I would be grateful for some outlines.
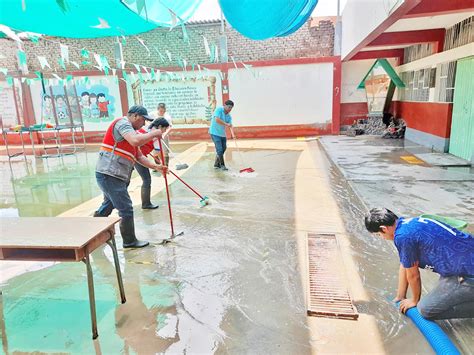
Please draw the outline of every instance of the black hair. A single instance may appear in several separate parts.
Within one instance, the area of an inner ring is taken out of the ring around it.
[[[157,118],[149,125],[149,129],[153,128],[165,127],[163,128],[169,127],[169,122],[164,118]]]
[[[89,93],[91,94],[88,96],[93,97],[97,97],[97,95],[93,93]]]
[[[224,104],[230,106],[234,107],[232,106],[234,106],[234,102],[230,100],[226,100]]]
[[[367,230],[372,233],[376,233],[380,231],[380,226],[393,226],[397,220],[398,216],[390,210],[385,208],[372,208],[369,212],[365,217],[365,225]]]
[[[105,94],[104,93],[100,93],[96,95],[98,96],[96,97],[104,97],[105,99]]]
[[[162,107],[162,108],[166,109],[166,104],[164,103],[159,103],[158,106],[158,108]]]
[[[89,92],[85,91],[83,93],[82,91],[81,97],[86,96],[86,95],[89,96]]]
[[[60,98],[64,100],[64,96],[62,95],[56,95],[55,98],[56,101]]]
[[[44,95],[43,97],[43,101],[44,100],[47,98],[51,99],[51,96],[49,95]]]

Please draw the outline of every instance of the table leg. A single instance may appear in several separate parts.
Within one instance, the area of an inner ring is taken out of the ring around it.
[[[126,302],[125,292],[124,289],[122,276],[118,257],[114,234],[115,233],[111,232],[111,237],[107,242],[107,243],[111,248],[113,252],[114,262],[116,271],[117,279],[120,291],[121,299],[122,304]]]
[[[89,294],[89,299],[91,315],[92,329],[92,338],[95,339],[98,337],[97,324],[96,314],[95,299],[94,289],[93,276],[92,270],[90,262],[89,255],[87,254],[83,261],[85,262],[87,271],[88,286]]]

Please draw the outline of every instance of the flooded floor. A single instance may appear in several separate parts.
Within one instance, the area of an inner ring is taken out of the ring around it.
[[[2,346],[5,353],[59,352],[78,353],[226,353],[309,353],[311,349],[306,321],[304,295],[298,270],[294,223],[294,202],[293,198],[295,166],[299,152],[271,151],[246,151],[246,158],[258,167],[256,175],[242,176],[235,172],[220,172],[213,169],[213,154],[209,152],[184,175],[184,179],[210,198],[211,205],[199,209],[199,199],[176,181],[172,186],[172,201],[175,230],[185,233],[174,242],[163,246],[156,244],[170,233],[164,192],[152,198],[162,206],[156,211],[136,210],[135,224],[138,238],[149,240],[153,245],[145,249],[119,251],[122,266],[127,303],[120,305],[114,274],[112,255],[109,247],[97,249],[93,256],[99,338],[91,342],[89,308],[85,266],[80,263],[62,263],[12,278],[2,285]],[[18,209],[20,216],[51,215],[87,199],[98,192],[92,175],[87,173],[93,167],[94,153],[79,153],[75,158],[83,160],[79,165],[65,163],[72,178],[53,179],[39,176],[30,181],[21,176],[21,199],[17,197],[18,185],[12,191],[15,201],[7,194],[2,208]],[[27,194],[29,184],[40,184],[47,181],[40,198]],[[236,167],[241,162],[232,159],[236,152],[230,152],[227,165]],[[37,204],[49,202],[50,206],[62,205],[39,212]],[[64,168],[59,164],[45,174],[57,175]],[[69,200],[60,200],[63,189],[70,192]]]
[[[409,142],[368,138],[323,137],[322,143],[335,165],[330,168],[333,191],[341,211],[350,238],[353,255],[359,270],[364,286],[373,302],[357,305],[358,312],[366,312],[375,316],[388,353],[419,353],[423,349],[415,349],[421,344],[415,339],[419,332],[406,317],[401,315],[391,302],[397,289],[398,275],[398,256],[393,243],[375,237],[366,231],[363,220],[364,216],[368,209],[376,206],[389,208],[404,216],[419,215],[423,213],[432,213],[450,216],[469,221],[471,234],[474,223],[474,173],[468,168],[450,168],[446,169],[425,165],[409,165],[399,158],[422,149]],[[473,353],[474,341],[472,337],[474,326],[474,319],[455,319],[437,322],[461,351],[466,354]],[[436,274],[421,269],[424,294],[436,285],[438,278]]]

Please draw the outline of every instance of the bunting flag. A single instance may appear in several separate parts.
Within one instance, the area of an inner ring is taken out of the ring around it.
[[[122,70],[122,75],[124,80],[127,81],[128,79],[128,77],[126,72],[123,68]]]
[[[183,41],[189,45],[190,45],[190,40],[186,29],[184,23],[181,23],[182,34],[183,36]]]
[[[147,50],[148,54],[149,57],[151,54],[150,50],[149,49],[146,45],[144,41],[145,40],[140,39],[142,38],[137,37],[136,38],[143,47]]]
[[[235,60],[233,56],[230,57],[233,63],[235,68],[237,69],[238,67]]]
[[[8,69],[6,68],[0,68],[0,73],[1,73],[6,76],[8,72]]]
[[[151,73],[150,74],[151,76],[151,80],[155,80],[155,73],[153,68],[151,68]]]
[[[106,57],[104,55],[100,55],[101,67],[103,68],[106,75],[109,75],[109,69],[111,68]]]
[[[63,58],[58,58],[58,63],[64,71],[65,69],[66,71],[66,66],[64,62]]]
[[[137,71],[138,72],[142,71],[140,70],[140,66],[137,64],[133,64],[133,65]]]
[[[90,58],[89,53],[89,51],[85,49],[82,49],[81,52],[81,56],[86,59],[89,59]]]
[[[52,73],[53,76],[61,82],[62,82],[63,79],[58,75],[54,73]]]
[[[211,53],[208,41],[206,37],[202,36],[203,37],[204,45],[207,57],[208,56],[212,55],[211,54]]]
[[[138,78],[139,78],[141,84],[143,84],[144,80],[144,79],[141,72],[136,73],[138,74]]]
[[[20,66],[26,66],[27,64],[26,55],[24,51],[20,50],[19,49],[17,53]]]
[[[116,76],[116,71],[118,70],[114,68],[110,69],[112,70],[112,75],[115,76]]]
[[[183,70],[186,71],[187,63],[188,62],[184,59],[182,59],[183,65]]]
[[[60,48],[61,58],[62,59],[64,63],[68,64],[69,62],[69,53],[68,46],[63,44],[60,44]]]
[[[88,76],[86,76],[82,79],[84,80],[84,84],[87,85],[90,81]]]
[[[80,69],[80,65],[76,62],[74,61],[70,61],[70,63],[76,67],[78,69]]]
[[[171,54],[169,50],[166,50],[165,52],[167,55],[170,62],[172,61],[172,59]]]
[[[26,83],[29,87],[31,84],[31,79],[30,78],[26,78]]]
[[[35,71],[35,73],[37,77],[35,80],[41,80],[39,81],[43,80],[43,77],[41,72],[39,71]]]
[[[11,86],[9,87],[13,86],[14,80],[13,82],[13,77],[9,76],[7,76],[6,79],[8,86]]]
[[[82,61],[82,65],[86,66],[90,65],[90,62],[88,61]]]
[[[38,35],[36,35],[29,33],[28,32],[27,37],[31,42],[36,44],[39,43],[40,36]]]
[[[126,37],[123,35],[121,35],[121,42],[124,47],[126,44]]]
[[[149,74],[149,72],[147,68],[148,67],[142,66],[143,70],[148,74]]]
[[[66,80],[66,82],[72,81],[73,80],[73,76],[71,75],[67,75]]]
[[[157,47],[153,46],[153,47],[160,57],[161,62],[165,62],[165,58],[163,54],[161,53]]]
[[[93,55],[95,60],[98,65],[96,67],[101,71],[103,71],[103,67],[101,57],[99,54],[95,53]]]

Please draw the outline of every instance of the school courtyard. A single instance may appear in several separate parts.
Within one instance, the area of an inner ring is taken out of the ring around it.
[[[79,0],[8,0],[0,2],[0,168],[2,192],[0,203],[0,316],[1,352],[5,354],[216,354],[368,354],[473,353],[473,317],[428,321],[414,307],[405,315],[395,305],[401,259],[394,243],[368,232],[363,219],[372,207],[386,207],[402,217],[421,217],[472,238],[474,231],[474,5],[461,1],[416,0],[276,1],[270,7],[258,1],[202,0],[161,1],[141,0],[105,0],[93,3]],[[125,187],[133,208],[132,226],[137,239],[149,242],[148,247],[129,247],[122,203],[125,189],[111,197],[115,210],[100,213],[106,187],[99,180],[106,153],[108,174],[118,174],[125,164],[139,164],[131,143],[120,143],[113,126],[129,119],[133,136],[157,132],[148,125],[161,116],[172,126],[168,137],[150,143],[149,162],[162,164],[169,156],[168,173],[162,174],[159,168],[147,169],[152,182],[148,190],[143,175],[134,169]],[[439,274],[421,269],[421,300],[437,287]],[[468,288],[472,275],[463,273],[459,282]],[[471,256],[474,261],[474,250],[456,250]],[[146,131],[134,132],[143,124]]]

